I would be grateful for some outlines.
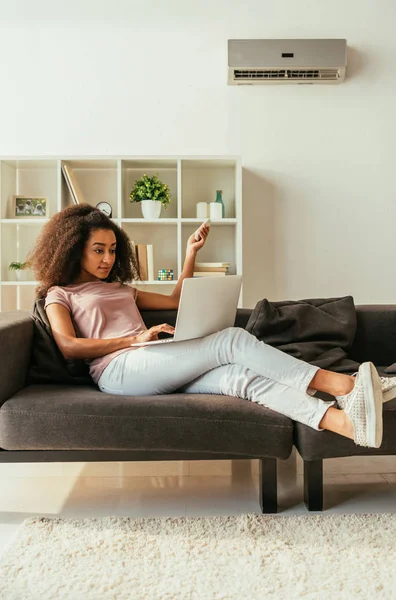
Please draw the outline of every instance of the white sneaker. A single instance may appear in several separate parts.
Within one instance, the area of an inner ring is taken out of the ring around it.
[[[395,398],[396,396],[396,377],[380,377],[382,388],[383,397],[383,401],[384,403],[389,401]]]
[[[355,385],[352,391],[348,394],[341,396],[336,396],[337,403],[351,419],[354,429],[354,440],[356,444],[361,446],[378,448],[381,446],[383,433],[382,409],[383,399],[382,393],[381,380],[373,363],[369,362],[365,362],[360,367],[355,380]]]
[[[393,400],[396,396],[396,377],[380,377],[383,397],[383,403]],[[351,376],[356,376],[357,374],[356,372]]]

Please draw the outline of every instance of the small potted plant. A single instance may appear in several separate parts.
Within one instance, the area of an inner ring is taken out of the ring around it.
[[[136,181],[133,188],[130,193],[130,202],[140,202],[142,211],[143,217],[147,219],[155,219],[159,218],[162,205],[166,210],[170,201],[170,189],[168,185],[163,183],[159,180],[157,175],[149,176],[144,174],[140,179]]]
[[[29,262],[24,262],[22,263],[20,262],[15,261],[10,263],[9,268],[11,271],[15,271],[15,275],[17,280],[20,281],[24,279],[24,275],[23,270],[29,267],[30,266]]]

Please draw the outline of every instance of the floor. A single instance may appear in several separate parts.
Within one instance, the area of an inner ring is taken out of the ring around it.
[[[0,465],[0,556],[23,520],[33,516],[80,518],[111,516],[126,516],[137,517],[234,515],[260,512],[258,500],[258,461],[201,461],[154,463],[61,463]],[[396,512],[396,456],[386,457],[355,457],[324,461],[324,492],[325,514],[370,513]],[[287,461],[278,461],[278,518],[299,515],[319,514],[308,512],[303,502],[302,462],[294,453]]]

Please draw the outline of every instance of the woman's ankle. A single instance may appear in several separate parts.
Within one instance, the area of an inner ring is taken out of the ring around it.
[[[334,407],[330,407],[326,412],[324,416],[319,424],[319,428],[331,431],[338,434],[351,439],[354,439],[354,429],[353,424],[351,420],[347,414],[342,410],[338,409]]]
[[[355,386],[356,380],[354,377],[347,375],[341,375],[342,379],[339,380],[338,383],[339,386],[334,394],[336,396],[341,396],[349,394],[354,388]]]
[[[355,378],[351,376],[333,372],[322,369],[319,369],[309,384],[309,388],[312,388],[316,390],[325,392],[334,396],[342,396],[348,394],[353,390],[355,383]]]

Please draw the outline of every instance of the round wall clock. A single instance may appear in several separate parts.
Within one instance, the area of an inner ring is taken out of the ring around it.
[[[102,201],[97,204],[96,207],[97,208],[103,212],[107,217],[111,218],[112,216],[112,208],[110,204],[108,202]]]

